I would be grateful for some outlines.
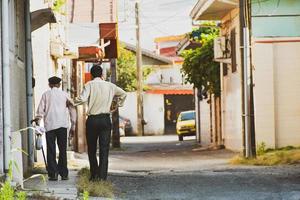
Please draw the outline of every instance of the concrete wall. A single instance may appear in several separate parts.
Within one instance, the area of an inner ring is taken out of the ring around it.
[[[275,148],[276,144],[276,140],[275,129],[276,131],[275,122],[275,99],[274,82],[275,84],[274,75],[274,58],[273,45],[255,44],[253,51],[253,63],[255,67],[254,74],[254,81],[255,85],[254,89],[255,97],[255,113],[256,143],[259,144],[264,141],[268,147]]]
[[[155,71],[151,73],[148,77],[146,81],[147,84],[154,84],[165,83],[170,84],[174,83],[181,84],[183,83],[183,79],[182,75],[180,71],[181,67],[181,65],[174,65],[174,66],[166,68],[163,67],[159,68],[155,68]]]
[[[299,103],[300,99],[300,81],[299,77],[300,69],[300,59],[299,55],[300,47],[300,42],[288,42],[291,40],[300,40],[300,38],[280,38],[274,39],[269,38],[263,40],[269,43],[262,43],[261,39],[257,39],[255,44],[253,57],[255,68],[255,91],[256,125],[256,133],[257,143],[264,142],[270,147],[281,147],[289,145],[298,146],[300,145],[300,137],[299,133],[300,129],[300,112],[300,107]],[[286,40],[286,42],[275,42],[279,40]]]
[[[228,27],[221,30],[221,35],[228,35],[233,28],[235,28],[236,34],[236,46],[237,70],[234,72],[232,72],[232,68],[230,64],[228,64],[228,74],[225,76],[223,76],[223,68],[221,63],[221,94],[222,122],[222,133],[224,141],[224,145],[229,149],[236,150],[242,150],[242,106],[241,83],[241,70],[239,44],[239,19],[238,10],[236,9],[230,13],[222,19],[223,22],[228,20]]]
[[[200,103],[200,120],[201,138],[201,143],[205,145],[209,145],[211,143],[211,139],[210,122],[210,106],[208,102],[207,104],[207,98],[206,100],[202,100]]]
[[[25,1],[9,1],[9,19],[10,23],[9,26],[9,30],[11,34],[9,39],[10,49],[9,55],[10,73],[10,80],[11,114],[11,131],[15,131],[27,126],[26,93],[26,85],[25,62],[25,32],[24,15],[24,11]],[[24,151],[28,151],[27,144],[27,135],[23,133],[19,139],[18,148],[22,148]],[[27,171],[27,157],[23,155],[23,159],[17,161],[21,172],[24,166]],[[13,166],[13,172],[18,170]],[[15,158],[8,158],[12,160]],[[24,162],[22,167],[22,160]]]
[[[147,125],[145,125],[145,134],[148,135],[160,135],[164,133],[164,96],[161,94],[150,94],[144,93],[143,97],[144,101],[144,118],[147,122]],[[137,133],[137,114],[136,93],[134,92],[131,92],[127,93],[127,98],[123,107],[120,108],[120,115],[124,117],[129,118],[132,124],[134,133]]]
[[[144,117],[147,122],[145,126],[145,134],[152,135],[160,135],[164,134],[164,95],[160,94],[149,94],[145,93],[144,96]]]

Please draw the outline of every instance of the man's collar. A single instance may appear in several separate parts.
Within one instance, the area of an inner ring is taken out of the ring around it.
[[[50,89],[56,89],[54,90],[59,89],[61,89],[57,87],[53,87]]]
[[[99,80],[97,81],[102,80],[103,82],[103,79],[99,77],[95,77],[97,78],[94,78],[94,80]]]

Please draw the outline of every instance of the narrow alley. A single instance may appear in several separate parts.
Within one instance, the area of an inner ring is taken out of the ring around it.
[[[300,200],[300,169],[299,165],[294,165],[273,167],[241,166],[230,165],[229,160],[237,154],[228,150],[212,150],[200,146],[195,141],[194,137],[188,137],[184,142],[178,142],[177,137],[173,135],[169,136],[126,137],[121,138],[123,148],[115,150],[111,150],[108,181],[112,182],[115,189],[115,199],[141,199],[145,200],[176,199],[212,199],[232,200],[249,199]],[[49,193],[58,196],[72,199],[76,197],[76,171],[88,165],[87,154],[76,154],[69,162],[72,166],[71,178],[68,183],[61,181],[54,184],[50,182],[46,183],[45,187]],[[42,185],[32,182],[26,186],[35,185]],[[90,197],[90,199],[105,199],[98,197]]]

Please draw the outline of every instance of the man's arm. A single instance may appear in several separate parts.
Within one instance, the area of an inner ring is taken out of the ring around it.
[[[43,94],[39,104],[37,110],[36,114],[35,119],[32,120],[31,123],[34,121],[38,124],[39,124],[40,120],[44,117],[46,108],[46,98],[45,94]]]
[[[80,96],[76,98],[75,102],[75,106],[80,105],[88,101],[90,94],[90,92],[91,88],[89,84],[86,84],[83,89],[83,90],[80,95]]]
[[[125,100],[127,96],[126,92],[124,90],[117,86],[115,86],[115,96],[116,96],[118,100],[117,101],[117,105],[118,107],[122,107],[124,104]]]
[[[75,131],[77,118],[77,113],[75,107],[75,105],[73,101],[68,95],[66,92],[67,98],[67,102],[66,102],[70,117],[71,125],[71,130],[74,131]]]
[[[68,108],[70,116],[71,126],[69,137],[73,137],[74,136],[76,127],[77,115],[75,107],[73,105],[69,105]]]

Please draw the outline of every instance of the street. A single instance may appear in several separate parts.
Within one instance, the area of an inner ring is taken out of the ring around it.
[[[182,142],[178,142],[178,137],[174,135],[164,136],[126,137],[121,137],[122,149],[111,150],[108,181],[113,183],[115,190],[115,199],[158,200],[188,199],[219,200],[245,200],[249,199],[260,200],[300,200],[300,165],[294,165],[270,167],[246,166],[236,166],[228,164],[228,160],[238,154],[227,150],[211,150],[206,147],[202,147],[196,142],[194,137],[188,137]],[[76,153],[69,157],[70,180],[66,181],[50,182],[43,183],[40,179],[29,180],[24,186],[28,189],[46,191],[46,194],[67,199],[77,199],[76,188],[77,171],[82,168],[88,166],[88,159],[87,154],[80,154]],[[99,197],[90,197],[90,199],[104,199]]]
[[[259,167],[251,166],[233,166],[228,164],[228,160],[237,154],[227,150],[206,150],[195,143],[194,137],[185,138],[184,142],[178,142],[176,136],[153,136],[151,137],[130,137],[122,138],[123,147],[123,151],[112,151],[110,158],[110,170],[109,179],[114,184],[117,191],[117,198],[124,199],[187,199],[209,199],[236,200],[249,199],[300,200],[300,166]]]

